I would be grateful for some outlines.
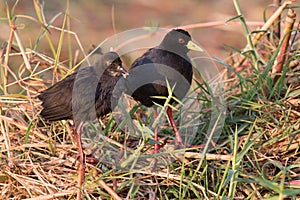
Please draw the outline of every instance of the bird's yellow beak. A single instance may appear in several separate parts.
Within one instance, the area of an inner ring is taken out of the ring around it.
[[[186,47],[191,50],[197,51],[201,51],[201,52],[204,50],[192,41],[191,40],[187,43]]]

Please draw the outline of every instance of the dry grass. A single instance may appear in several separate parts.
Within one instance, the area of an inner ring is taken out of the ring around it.
[[[81,189],[83,196],[88,199],[109,199],[118,197],[132,199],[261,199],[296,199],[300,197],[300,89],[299,49],[296,42],[300,36],[298,32],[293,30],[286,49],[282,49],[284,38],[279,39],[272,35],[261,34],[257,37],[249,38],[249,42],[255,39],[255,43],[247,47],[248,53],[237,50],[225,63],[220,61],[228,73],[225,79],[228,113],[220,139],[211,153],[204,157],[194,151],[186,152],[185,156],[178,154],[178,160],[163,169],[152,172],[148,170],[114,171],[112,165],[100,163],[96,165],[87,164],[85,183]],[[36,94],[74,70],[67,67],[58,59],[66,34],[76,39],[68,39],[68,45],[75,41],[81,46],[79,40],[68,28],[68,18],[66,14],[61,28],[48,26],[47,29],[61,30],[58,48],[54,48],[47,30],[41,39],[47,38],[53,53],[52,59],[31,49],[23,47],[18,37],[18,30],[14,29],[15,17],[12,7],[8,7],[8,20],[12,28],[12,33],[7,43],[0,49],[1,65],[1,92],[0,103],[1,107],[0,124],[0,199],[75,199],[77,189],[77,150],[72,135],[72,122],[66,121],[45,124],[39,115],[41,107]],[[114,120],[108,116],[101,120],[106,126],[106,136],[122,147],[126,140],[131,142],[130,147],[134,150],[134,145],[141,141],[125,138],[123,132],[118,130]],[[282,53],[286,55],[282,63],[282,70],[272,73],[272,68],[277,65],[276,60]],[[147,144],[143,153],[151,155],[153,145]],[[42,24],[43,13],[37,7],[38,19],[33,19]],[[76,53],[67,65],[73,66],[77,59]],[[274,25],[271,24],[264,28],[272,33]],[[203,123],[209,117],[209,113],[203,113]],[[285,17],[286,12],[283,8],[279,14]],[[204,131],[208,129],[204,124],[200,131]],[[209,104],[203,110],[209,112]],[[282,23],[283,29],[287,25]],[[200,139],[197,144],[202,144]]]

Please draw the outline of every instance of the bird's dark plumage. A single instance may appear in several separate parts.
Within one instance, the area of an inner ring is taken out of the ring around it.
[[[122,63],[117,53],[113,52],[110,52],[103,55],[98,55],[101,57],[95,66],[83,67],[73,73],[51,87],[42,92],[38,97],[42,102],[43,109],[41,112],[41,116],[48,121],[54,121],[66,119],[73,119],[75,118],[82,121],[90,121],[108,113],[111,112],[111,99],[114,86],[126,71],[122,66]]]
[[[191,40],[191,36],[187,31],[180,29],[175,29],[167,33],[167,34],[162,41],[159,46],[152,48],[147,51],[133,63],[129,71],[129,87],[132,87],[136,90],[133,91],[129,89],[129,92],[133,92],[132,97],[140,102],[144,105],[149,107],[153,105],[153,102],[163,105],[166,100],[155,98],[155,96],[168,96],[168,91],[166,85],[166,78],[172,88],[176,83],[174,94],[179,99],[183,98],[189,89],[192,79],[193,73],[191,61],[187,54],[190,49],[187,46]],[[138,88],[134,88],[136,84],[136,78],[145,79],[147,77],[148,83]],[[135,82],[130,80],[135,79]]]
[[[126,91],[129,94],[136,100],[140,101],[144,105],[150,107],[156,103],[164,106],[166,99],[157,97],[169,97],[168,84],[172,90],[173,88],[172,95],[181,100],[185,96],[189,89],[192,81],[193,71],[191,61],[187,54],[191,50],[195,50],[202,51],[202,49],[192,42],[190,34],[186,31],[181,29],[175,29],[168,32],[160,44],[156,47],[152,48],[147,51],[133,63],[128,73]],[[177,128],[174,120],[172,116],[172,110],[169,105],[167,108],[167,114],[176,136],[175,143],[178,145],[183,145],[183,141]],[[155,139],[158,140],[158,130],[156,127],[155,132]],[[155,152],[159,151],[159,145],[155,143]],[[169,104],[173,103],[175,99],[172,98]],[[157,111],[155,111],[154,119],[157,115]]]

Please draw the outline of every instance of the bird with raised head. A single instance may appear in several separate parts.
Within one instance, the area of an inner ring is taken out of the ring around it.
[[[130,70],[128,71],[127,84],[127,93],[142,104],[148,107],[152,106],[155,104],[164,105],[168,96],[169,96],[168,86],[173,89],[172,95],[176,97],[178,100],[182,100],[188,91],[191,85],[193,74],[193,69],[190,58],[187,54],[190,50],[202,51],[202,49],[192,41],[190,34],[186,31],[181,29],[173,29],[167,33],[159,45],[148,50],[140,57],[135,60],[131,66]],[[175,144],[178,146],[184,146],[183,142],[172,115],[172,108],[168,105],[166,113],[175,133]],[[155,139],[158,140],[158,131],[156,127],[155,134]],[[159,145],[155,144],[155,151],[159,150]],[[176,101],[172,98],[169,104],[170,105]],[[157,115],[157,111],[154,109],[154,119]]]

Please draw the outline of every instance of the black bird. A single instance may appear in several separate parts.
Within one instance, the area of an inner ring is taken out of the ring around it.
[[[122,66],[122,62],[120,59],[118,54],[114,52],[109,52],[102,55],[98,54],[93,66],[79,67],[81,68],[42,92],[38,97],[42,102],[43,109],[40,114],[47,121],[55,121],[67,119],[73,119],[75,125],[74,132],[74,136],[78,146],[79,152],[79,160],[80,164],[79,168],[78,187],[80,188],[84,179],[84,157],[82,147],[80,132],[84,122],[93,121],[102,116],[112,111],[111,104],[113,90],[116,84],[121,77],[127,74],[126,70]],[[77,196],[80,200],[81,195],[79,189]]]
[[[135,60],[128,72],[129,74],[127,78],[127,93],[131,95],[136,100],[149,108],[155,104],[164,105],[166,100],[157,96],[168,97],[169,95],[167,84],[173,89],[173,96],[180,100],[185,96],[190,87],[192,81],[193,71],[191,61],[187,54],[191,50],[202,51],[202,49],[193,42],[192,42],[190,34],[186,31],[181,29],[174,29],[168,32],[159,45],[146,51],[143,55]],[[175,124],[175,122],[172,116],[172,108],[168,105],[167,110],[167,115],[175,133],[176,138],[174,143],[177,145],[183,145],[182,139]],[[158,140],[158,131],[156,127],[155,134],[155,139]],[[169,104],[170,105],[176,101],[172,98]],[[155,150],[156,152],[159,148],[158,144],[155,145]],[[154,119],[157,115],[156,109],[154,112]]]

